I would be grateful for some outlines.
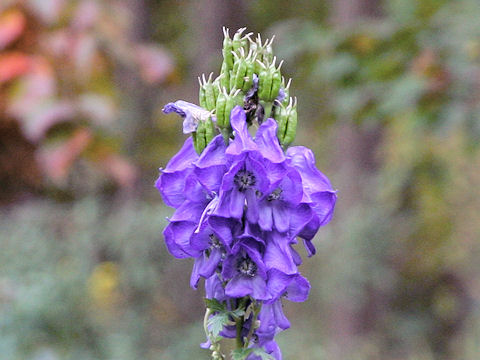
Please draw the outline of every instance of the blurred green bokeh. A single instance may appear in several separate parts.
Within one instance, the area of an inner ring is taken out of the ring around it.
[[[480,358],[480,5],[477,0],[440,1],[436,0],[234,1],[211,0],[172,2],[137,0],[5,0],[0,5],[0,360],[108,359],[209,359],[209,353],[198,346],[203,340],[203,293],[189,288],[191,261],[173,259],[165,249],[161,232],[172,210],[165,207],[153,185],[159,170],[184,142],[179,119],[161,114],[163,104],[179,99],[197,102],[197,75],[219,70],[222,27],[245,27],[266,37],[276,35],[274,50],[285,62],[282,71],[293,78],[291,93],[299,99],[299,128],[295,145],[307,145],[317,153],[317,166],[328,175],[339,194],[335,219],[317,234],[317,255],[305,261],[300,270],[313,284],[308,302],[284,306],[293,327],[278,336],[285,359],[475,360]]]

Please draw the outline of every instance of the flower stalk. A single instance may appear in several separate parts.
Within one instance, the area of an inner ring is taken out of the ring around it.
[[[283,311],[282,302],[286,300],[300,302],[307,299],[310,288],[308,280],[302,276],[299,270],[302,260],[294,247],[301,239],[310,257],[316,253],[313,239],[318,230],[332,219],[337,194],[327,177],[316,168],[314,153],[304,146],[290,146],[295,137],[297,122],[297,101],[290,97],[290,80],[286,83],[281,74],[282,61],[277,67],[272,48],[272,40],[262,41],[259,35],[254,42],[243,28],[230,37],[228,29],[224,29],[223,62],[219,76],[214,79],[213,74],[199,78],[199,106],[179,100],[165,106],[164,113],[175,112],[183,118],[183,132],[191,135],[180,150],[162,170],[156,184],[166,204],[176,209],[163,233],[167,249],[176,258],[192,258],[194,262],[190,283],[195,290],[204,278],[206,310],[203,324],[207,340],[201,347],[211,349],[213,360],[226,359],[220,348],[220,339],[225,338],[235,339],[235,348],[232,353],[232,360],[247,360],[281,359],[281,352],[275,340],[275,335],[291,326]]]

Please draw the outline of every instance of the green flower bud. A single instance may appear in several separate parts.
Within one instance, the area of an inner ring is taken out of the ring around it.
[[[228,71],[232,69],[233,68],[234,60],[232,53],[233,49],[233,44],[229,34],[229,29],[224,27],[223,26],[223,30],[224,38],[222,52],[224,60],[225,70]],[[223,64],[222,66],[222,71],[223,69]]]
[[[286,132],[285,133],[284,139],[282,144],[284,147],[288,147],[294,140],[296,136],[297,121],[298,117],[297,112],[297,102],[296,97],[293,105],[288,115]]]
[[[276,101],[274,111],[274,117],[277,123],[277,136],[281,145],[285,148],[292,143],[295,138],[296,134],[297,120],[297,100],[290,98],[287,106],[280,102]]]
[[[281,89],[277,98],[278,99],[282,102],[283,105],[287,106],[289,101],[290,95],[289,90],[291,83],[292,79],[289,79],[286,85],[285,84],[285,79],[286,78],[282,77],[282,84]],[[282,93],[283,90],[283,95]],[[281,96],[281,100],[280,98]]]
[[[231,72],[230,83],[230,89],[237,88],[235,89],[240,89],[245,92],[251,88],[253,84],[253,77],[255,62],[255,56],[252,50],[245,57],[245,52],[242,47],[238,53],[233,53],[235,59],[233,71]]]
[[[209,111],[215,109],[216,100],[215,85],[212,79],[213,73],[211,73],[208,78],[208,81],[203,73],[202,79],[198,78],[200,86],[199,95],[199,102],[201,106]]]
[[[261,72],[262,68],[261,64],[268,65],[273,61],[273,57],[272,44],[274,39],[274,35],[271,39],[267,39],[263,45],[262,40],[259,33],[255,41],[250,41],[250,49],[253,50],[255,57],[259,61],[255,63],[254,73],[258,74]]]
[[[227,62],[223,62],[221,69],[220,75],[218,79],[219,79],[219,83],[221,87],[226,88],[229,92],[230,90],[230,75],[231,69],[229,69],[226,63]]]
[[[206,146],[205,135],[205,122],[203,121],[199,121],[196,131],[192,134],[194,145],[194,147],[197,153],[200,154]]]
[[[192,133],[195,151],[199,154],[203,153],[202,152],[215,136],[215,128],[210,115],[206,120],[200,120],[197,127],[196,131]]]
[[[239,28],[233,37],[232,42],[233,51],[237,51],[241,48],[244,48],[246,51],[247,44],[248,46],[248,41],[253,33],[249,33],[242,36],[243,32],[247,29],[245,28]]]
[[[232,89],[228,94],[226,89],[222,88],[217,99],[216,108],[217,125],[220,129],[224,137],[227,142],[231,131],[230,124],[230,114],[233,108],[238,105],[243,106],[243,98],[244,96],[240,89],[234,90]]]
[[[282,79],[280,70],[283,63],[283,61],[281,61],[277,69],[275,65],[276,58],[274,56],[272,64],[266,65],[260,62],[262,69],[259,75],[258,95],[259,99],[269,102],[273,102],[277,97],[282,83]]]

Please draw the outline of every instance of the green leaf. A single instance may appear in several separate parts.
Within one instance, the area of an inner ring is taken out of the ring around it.
[[[237,349],[233,350],[231,354],[232,360],[243,360],[254,350],[251,348],[240,348],[242,349]]]
[[[245,315],[245,310],[243,309],[237,309],[233,311],[228,312],[234,317],[241,317]]]
[[[229,323],[229,318],[228,313],[224,312],[220,312],[212,317],[208,320],[208,325],[211,332],[214,337],[218,337],[219,333],[222,331],[223,327]]]
[[[231,352],[232,360],[243,360],[249,355],[252,353],[256,355],[261,357],[262,360],[275,360],[275,358],[269,354],[265,352],[266,351],[262,348],[243,348],[239,349],[236,349]]]
[[[262,348],[254,348],[253,351],[254,354],[261,357],[262,360],[275,360],[275,358],[271,355],[265,352],[266,351]]]
[[[219,302],[217,299],[211,299],[205,298],[206,307],[216,312],[221,312],[226,310],[226,308],[224,304]]]

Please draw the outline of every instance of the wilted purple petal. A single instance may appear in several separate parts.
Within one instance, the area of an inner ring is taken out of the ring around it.
[[[163,113],[168,114],[174,112],[184,118],[183,127],[183,133],[188,134],[196,131],[199,121],[204,121],[208,119],[211,115],[211,113],[205,109],[199,106],[182,100],[179,100],[173,103],[168,103],[163,109]]]

